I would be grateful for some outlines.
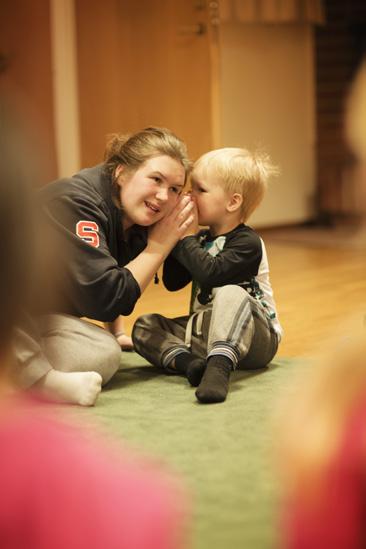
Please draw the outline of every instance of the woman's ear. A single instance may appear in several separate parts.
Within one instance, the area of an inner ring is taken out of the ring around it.
[[[227,211],[232,212],[234,212],[238,210],[241,206],[243,202],[243,196],[239,193],[234,193],[230,198],[227,204]]]
[[[115,172],[115,177],[118,185],[121,186],[120,179],[120,177],[122,173],[124,168],[123,165],[120,164],[116,167]]]

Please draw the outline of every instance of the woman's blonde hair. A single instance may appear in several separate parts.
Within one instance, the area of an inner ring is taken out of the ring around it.
[[[180,163],[183,167],[185,171],[185,182],[191,169],[192,164],[188,157],[185,143],[169,130],[165,128],[152,127],[148,127],[138,132],[128,135],[116,134],[112,135],[107,145],[104,157],[104,161],[105,169],[110,176],[112,181],[112,188],[113,196],[119,203],[119,189],[115,175],[116,168],[122,165],[127,173],[134,172],[148,160],[153,157],[161,155],[166,155]]]
[[[276,175],[280,172],[271,162],[269,156],[265,153],[257,151],[253,153],[243,148],[234,148],[229,147],[214,150],[202,155],[197,161],[194,166],[192,177],[194,180],[195,171],[199,169],[203,178],[208,177],[215,177],[218,183],[229,193],[240,193],[243,197],[243,201],[241,210],[242,220],[246,221],[253,212],[260,204],[264,196],[267,186],[268,179],[272,175]]]

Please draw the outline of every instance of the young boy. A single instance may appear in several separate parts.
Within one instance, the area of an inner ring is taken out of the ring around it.
[[[231,371],[237,368],[252,369],[265,367],[275,356],[282,332],[278,319],[269,278],[268,262],[264,243],[252,228],[244,224],[263,198],[269,176],[276,171],[266,156],[251,153],[244,149],[234,148],[225,148],[206,153],[196,162],[192,175],[192,197],[196,205],[199,224],[209,227],[195,234],[188,234],[179,242],[164,264],[163,279],[165,286],[172,291],[180,289],[193,280],[190,315],[171,319],[155,314],[144,315],[138,318],[134,326],[132,337],[136,351],[155,365],[162,366],[169,372],[185,374],[192,386],[198,386],[196,393],[197,399],[203,403],[221,402],[226,399]]]

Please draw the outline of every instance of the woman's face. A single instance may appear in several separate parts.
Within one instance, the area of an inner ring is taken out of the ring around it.
[[[123,226],[126,230],[133,225],[149,226],[160,220],[174,208],[183,189],[185,180],[185,171],[183,166],[177,161],[166,155],[160,155],[149,159],[131,174],[124,175],[122,166],[118,167],[116,171],[117,179],[120,190],[120,197],[123,213]]]

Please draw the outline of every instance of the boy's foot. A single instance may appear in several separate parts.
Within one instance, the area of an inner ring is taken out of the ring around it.
[[[201,382],[195,394],[198,400],[202,403],[216,403],[225,401],[228,392],[230,375],[232,368],[232,362],[227,357],[220,355],[216,355],[209,358],[206,369]]]
[[[94,405],[101,390],[102,378],[98,372],[64,372],[52,369],[38,382],[37,387],[48,398],[55,401],[86,406],[90,406]]]
[[[184,374],[187,378],[192,387],[196,387],[200,384],[201,380],[206,368],[206,360],[190,353],[185,352],[180,354],[175,357],[175,367],[178,372]]]

